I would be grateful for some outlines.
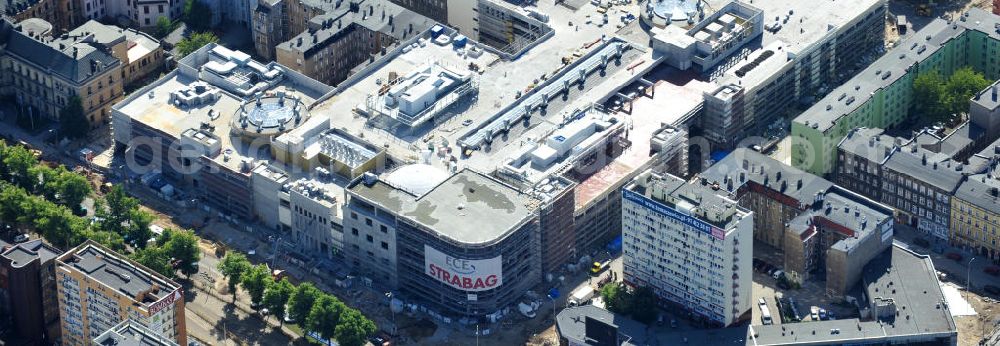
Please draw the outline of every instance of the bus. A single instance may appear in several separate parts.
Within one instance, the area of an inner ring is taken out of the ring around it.
[[[766,305],[760,305],[761,314],[761,318],[763,325],[769,325],[773,324],[772,318],[768,308]]]

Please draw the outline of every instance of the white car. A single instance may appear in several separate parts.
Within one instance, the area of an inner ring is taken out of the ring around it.
[[[31,239],[30,238],[29,235],[25,234],[17,234],[19,235],[15,236],[14,241],[16,243],[21,243],[26,242]]]
[[[766,306],[766,302],[764,298],[759,298],[758,303],[761,306]]]

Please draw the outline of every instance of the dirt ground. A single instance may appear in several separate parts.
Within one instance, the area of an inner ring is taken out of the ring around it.
[[[973,316],[963,316],[955,318],[958,331],[959,341],[959,345],[978,345],[983,336],[988,334],[996,327],[995,323],[1000,317],[1000,302],[993,298],[981,296],[975,293],[970,293],[967,299],[979,315]]]

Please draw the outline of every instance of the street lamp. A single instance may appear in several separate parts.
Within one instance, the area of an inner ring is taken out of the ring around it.
[[[971,264],[976,258],[977,257],[973,257],[969,260],[968,264],[967,273],[967,282],[966,289],[967,295],[966,293],[966,298],[968,301],[968,292],[970,291],[971,287],[970,285],[971,281]]]

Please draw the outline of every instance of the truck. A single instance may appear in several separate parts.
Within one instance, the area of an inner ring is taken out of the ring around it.
[[[578,290],[573,291],[568,301],[569,306],[577,306],[585,304],[593,298],[595,291],[593,287],[589,285],[585,286],[577,289]]]

